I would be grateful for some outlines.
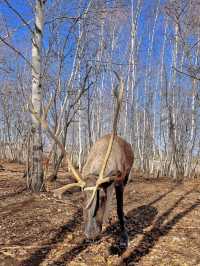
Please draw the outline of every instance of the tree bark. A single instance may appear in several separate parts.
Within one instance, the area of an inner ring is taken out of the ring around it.
[[[33,35],[32,44],[32,102],[34,110],[41,117],[42,97],[41,74],[41,50],[42,40],[43,26],[44,8],[45,0],[36,0],[35,13],[35,27]],[[43,172],[42,157],[43,153],[42,140],[42,132],[40,123],[36,120],[34,116],[32,116],[32,137],[33,135],[32,142],[32,165],[30,181],[30,189],[35,192],[40,192],[43,188],[43,177],[44,173]]]

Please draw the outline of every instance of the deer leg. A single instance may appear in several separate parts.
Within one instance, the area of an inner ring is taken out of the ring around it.
[[[125,177],[124,183],[124,187],[126,185],[129,179],[129,175],[128,173]]]
[[[117,213],[120,224],[121,231],[120,240],[120,247],[125,248],[127,248],[128,244],[128,236],[127,231],[125,226],[125,222],[123,208],[123,196],[124,186],[122,182],[118,182],[120,183],[115,184],[116,197],[117,203]]]

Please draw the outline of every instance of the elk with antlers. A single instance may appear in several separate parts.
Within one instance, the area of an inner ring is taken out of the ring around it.
[[[114,118],[112,134],[108,134],[97,141],[90,150],[88,157],[81,174],[75,169],[63,145],[49,127],[47,121],[47,112],[49,107],[46,109],[42,118],[35,113],[33,109],[29,108],[31,112],[41,124],[42,126],[54,140],[60,148],[67,159],[68,163],[73,175],[77,182],[66,185],[58,189],[54,190],[54,195],[61,198],[63,193],[73,187],[80,187],[82,192],[85,193],[85,206],[84,211],[85,233],[86,236],[93,239],[101,232],[103,223],[105,222],[108,216],[114,190],[116,194],[117,206],[117,212],[121,228],[120,245],[124,247],[128,246],[128,234],[127,234],[124,222],[123,201],[123,195],[124,187],[128,180],[129,174],[131,170],[133,162],[133,152],[130,144],[117,135],[117,124],[118,118],[123,96],[124,82],[116,74],[120,83],[120,88],[118,93],[116,93],[117,103]]]

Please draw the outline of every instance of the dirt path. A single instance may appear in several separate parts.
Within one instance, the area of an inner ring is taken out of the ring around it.
[[[68,193],[63,200],[54,199],[50,193],[32,194],[25,191],[25,181],[22,177],[23,167],[15,164],[6,164],[6,171],[0,172],[0,265],[10,266],[14,265],[27,266],[34,266],[38,265],[45,266],[67,265],[71,266],[96,265],[111,265],[172,266],[200,265],[200,182],[192,181],[177,186],[165,180],[156,181],[138,180],[132,181],[126,189],[125,208],[130,241],[128,249],[119,256],[119,250],[116,244],[119,230],[115,210],[113,211],[111,225],[106,226],[100,238],[93,243],[85,241],[82,229],[83,224],[81,206],[82,200],[80,192]],[[55,183],[55,187],[66,178],[61,171],[59,182]],[[115,199],[112,204],[115,205]]]

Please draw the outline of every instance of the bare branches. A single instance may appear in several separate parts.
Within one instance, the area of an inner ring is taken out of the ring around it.
[[[12,50],[24,60],[33,70],[33,66],[29,60],[17,49],[12,45],[6,41],[3,37],[0,36],[0,40],[7,46]]]
[[[46,119],[47,117],[47,113],[50,107],[51,103],[51,98],[45,110],[45,112],[41,118],[34,110],[32,104],[29,104],[29,110],[36,119],[41,125],[43,128],[57,144],[61,150],[64,155],[67,159],[69,166],[72,171],[74,177],[77,181],[76,185],[74,185],[74,186],[78,186],[83,188],[85,185],[85,183],[78,172],[74,167],[67,152],[66,152],[65,148],[58,138],[49,127]],[[69,188],[73,187],[71,184],[69,187]]]
[[[46,21],[45,24],[50,24],[56,21],[71,20],[75,23],[77,23],[80,18],[80,16],[76,17],[69,16],[65,15],[61,15],[63,16],[56,17],[51,20]]]
[[[17,10],[12,6],[8,0],[3,0],[6,4],[17,16],[18,17],[19,17],[21,21],[22,21],[24,25],[26,25],[29,30],[33,35],[34,33],[32,29],[29,24]]]
[[[190,73],[186,73],[186,72],[180,70],[173,66],[173,69],[177,71],[179,73],[191,78],[196,80],[200,81],[200,78],[199,78],[196,76]]]

